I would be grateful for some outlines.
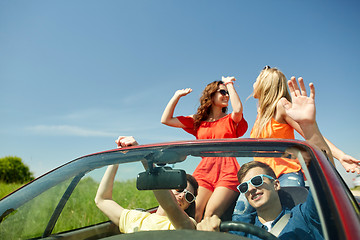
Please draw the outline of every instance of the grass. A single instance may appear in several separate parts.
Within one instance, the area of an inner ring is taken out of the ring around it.
[[[8,184],[0,181],[0,199],[1,199],[10,193],[22,186],[23,184],[16,183],[12,183]]]
[[[55,208],[70,182],[68,181],[47,191],[28,202],[5,218],[5,219],[0,225],[0,239],[26,239],[41,236],[44,231]],[[109,220],[95,205],[94,200],[99,183],[90,178],[84,178],[79,183],[66,204],[55,226],[53,233],[62,232],[102,222]],[[122,206],[129,209],[140,208],[148,209],[158,205],[152,191],[138,191],[136,188],[136,179],[123,182],[115,182],[114,185],[113,199]],[[6,195],[22,185],[0,183],[1,197]]]

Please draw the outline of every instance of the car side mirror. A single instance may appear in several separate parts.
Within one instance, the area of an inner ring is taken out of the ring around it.
[[[154,167],[143,172],[139,173],[137,177],[136,186],[138,190],[146,190],[167,189],[184,189],[187,187],[186,172],[180,169],[172,169],[169,167]]]

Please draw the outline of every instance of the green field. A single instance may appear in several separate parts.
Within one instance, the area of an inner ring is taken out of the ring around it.
[[[5,219],[0,225],[0,239],[24,239],[41,236],[50,218],[69,182],[66,182],[61,185],[51,189],[38,196],[10,214]],[[96,207],[94,200],[99,183],[90,178],[86,178],[81,180],[65,206],[55,226],[53,233],[62,232],[102,222],[107,221],[107,217]],[[114,182],[114,188],[113,199],[125,208],[133,209],[136,208],[142,208],[146,209],[154,207],[158,205],[152,191],[138,191],[136,188],[136,180],[129,180],[125,182]],[[0,198],[22,185],[20,184],[6,184],[0,183],[1,194]]]
[[[1,182],[0,183],[0,199],[1,199],[8,194],[12,192],[23,185],[23,184],[14,183],[8,184]]]

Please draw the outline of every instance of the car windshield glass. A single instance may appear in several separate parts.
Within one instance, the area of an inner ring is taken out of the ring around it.
[[[140,191],[136,189],[136,180],[138,173],[144,171],[142,162],[184,170],[188,173],[192,174],[199,163],[206,158],[228,158],[236,159],[240,166],[251,161],[266,161],[270,159],[300,163],[306,176],[306,184],[308,189],[313,187],[312,178],[306,166],[314,157],[313,153],[305,147],[292,143],[274,143],[270,142],[259,144],[255,142],[245,143],[218,143],[207,142],[199,144],[177,144],[143,148],[139,147],[122,150],[116,150],[87,156],[73,161],[36,180],[13,194],[2,200],[0,205],[1,215],[0,234],[7,239],[19,239],[38,238],[52,236],[67,236],[79,239],[92,238],[120,234],[118,223],[112,223],[97,207],[94,200],[99,184],[108,166],[114,164],[120,164],[116,176],[113,191],[113,200],[126,209],[140,209],[142,212],[159,206],[151,190]],[[289,208],[306,200],[307,190],[304,196],[294,195],[299,199],[289,199]],[[229,211],[227,220],[231,220],[233,209]],[[313,192],[315,203],[318,204],[317,193]],[[322,211],[317,211],[320,221],[322,218]],[[291,191],[287,196],[291,198]]]
[[[25,239],[29,238],[42,236],[45,228],[50,218],[61,198],[61,197],[65,192],[72,179],[70,179],[56,185],[39,195],[31,199],[24,204],[20,206],[16,209],[10,208],[8,210],[8,214],[5,219],[1,222],[0,227],[1,236],[5,239]]]

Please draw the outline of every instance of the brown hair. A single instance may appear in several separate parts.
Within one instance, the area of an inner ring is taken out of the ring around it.
[[[218,90],[219,89],[219,85],[224,84],[222,81],[214,81],[206,86],[202,93],[202,95],[200,98],[200,105],[197,110],[197,112],[194,116],[194,128],[196,131],[199,127],[202,120],[203,121],[207,119],[210,113],[212,104],[213,104],[212,99],[215,94]],[[221,110],[225,113],[227,111],[227,107],[225,107]]]
[[[187,180],[194,189],[194,195],[197,196],[198,192],[198,188],[199,186],[197,180],[192,175],[188,174],[186,174],[186,178]]]
[[[198,194],[198,188],[199,186],[197,181],[192,175],[188,174],[186,174],[186,178],[187,180],[193,188],[194,190],[194,195],[197,196]],[[196,205],[195,201],[190,204],[190,206],[184,211],[188,214],[187,215],[193,218],[195,218],[195,215]]]
[[[237,174],[238,180],[240,184],[242,180],[250,169],[257,167],[259,167],[263,169],[267,175],[268,175],[276,179],[276,176],[274,172],[269,165],[266,164],[258,161],[253,161],[243,164]]]

